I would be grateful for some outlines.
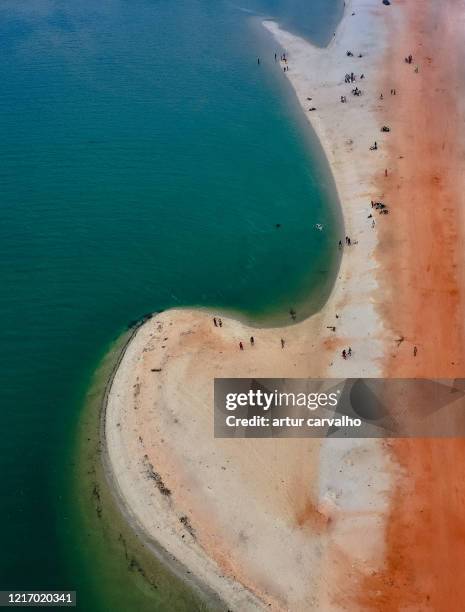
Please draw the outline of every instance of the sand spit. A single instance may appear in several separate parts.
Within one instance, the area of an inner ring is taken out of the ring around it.
[[[150,319],[135,334],[122,359],[108,395],[105,426],[109,468],[119,498],[135,526],[200,582],[218,594],[232,610],[347,610],[346,592],[354,592],[362,578],[384,570],[387,500],[397,474],[397,465],[382,441],[242,440],[213,439],[213,378],[218,377],[246,377],[377,376],[381,371],[385,348],[392,340],[375,307],[380,295],[375,256],[378,230],[388,219],[376,211],[372,219],[369,201],[378,198],[379,171],[388,160],[387,135],[380,132],[378,80],[388,43],[383,4],[370,0],[353,0],[329,48],[322,50],[280,29],[272,22],[264,23],[287,53],[289,71],[277,61],[276,70],[288,77],[325,150],[333,170],[351,246],[345,246],[340,272],[329,300],[320,313],[295,326],[277,329],[255,329],[226,316],[221,327],[213,326],[213,313],[197,310],[171,310]],[[354,357],[343,361],[340,350],[351,345]],[[357,75],[356,83],[345,83],[345,73]],[[364,92],[358,97],[350,93],[356,85]],[[253,347],[247,342],[251,335],[256,339]],[[377,139],[378,150],[369,150]]]

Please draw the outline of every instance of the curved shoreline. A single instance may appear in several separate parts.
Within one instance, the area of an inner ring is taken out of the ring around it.
[[[359,201],[369,199],[381,158],[369,150],[370,133],[379,134],[376,104],[365,102],[375,97],[376,79],[366,78],[365,97],[340,105],[341,80],[348,64],[344,49],[357,44],[367,58],[353,60],[357,72],[375,70],[384,57],[386,40],[383,17],[365,0],[354,0],[351,6],[367,24],[368,40],[360,40],[360,33],[351,26],[347,8],[336,37],[327,49],[319,49],[267,22],[266,26],[288,52],[290,69],[286,72],[303,107],[310,92],[319,108],[310,117],[334,175],[348,233],[354,245],[345,249],[339,275],[323,311],[290,328],[255,328],[224,316],[222,329],[212,326],[212,312],[192,310],[170,310],[146,322],[132,339],[116,372],[108,398],[105,438],[108,449],[107,465],[126,512],[159,546],[194,572],[200,584],[205,584],[233,609],[307,610],[311,607],[335,609],[333,584],[348,580],[347,564],[364,572],[380,568],[388,503],[386,494],[397,472],[382,442],[364,440],[333,441],[215,440],[211,430],[212,380],[215,376],[246,377],[376,376],[379,372],[385,333],[372,303],[377,287],[375,258],[376,233],[366,219],[366,204]],[[238,352],[238,342],[254,335],[254,349]],[[355,354],[354,360],[341,360],[340,349],[350,344]],[[280,337],[285,336],[286,350],[281,349]],[[358,141],[351,136],[351,131],[361,132]],[[344,123],[341,108],[350,115]],[[338,332],[328,331],[335,324]]]
[[[119,350],[118,357],[106,382],[99,414],[99,437],[101,441],[101,462],[106,482],[118,509],[123,519],[141,541],[144,547],[148,549],[160,562],[164,564],[173,575],[180,579],[206,602],[212,611],[225,609],[226,605],[206,584],[197,580],[195,575],[190,572],[181,562],[174,557],[149,534],[137,520],[126,503],[115,479],[109,458],[106,435],[106,415],[108,399],[116,373],[125,355],[128,348],[140,329],[154,315],[146,316],[132,327],[126,340]]]
[[[243,609],[245,596],[259,609],[303,611],[353,609],[391,610],[410,606],[441,610],[459,606],[463,597],[453,578],[465,574],[463,558],[463,440],[321,440],[214,440],[212,429],[212,379],[216,377],[340,377],[408,374],[413,377],[460,377],[463,372],[464,257],[462,167],[464,148],[459,118],[465,117],[461,93],[465,88],[460,68],[465,1],[447,0],[442,4],[421,0],[420,11],[404,2],[393,2],[387,7],[376,0],[352,0],[331,44],[322,50],[266,21],[265,25],[289,56],[278,67],[290,81],[330,161],[352,245],[345,248],[341,268],[329,300],[321,312],[290,328],[258,329],[225,317],[221,329],[213,326],[210,312],[171,310],[147,322],[134,337],[116,373],[109,399],[107,437],[110,465],[125,502],[151,534],[234,608]],[[353,71],[363,95],[353,96],[344,75]],[[380,216],[369,200],[387,202],[390,216]],[[340,349],[351,345],[354,359],[341,360]],[[414,66],[403,58],[411,51],[414,55]],[[393,128],[389,137],[381,125]]]

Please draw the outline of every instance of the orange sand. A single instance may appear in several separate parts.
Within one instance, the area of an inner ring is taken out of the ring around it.
[[[464,368],[463,331],[464,249],[462,214],[465,147],[462,127],[464,115],[460,102],[464,89],[462,52],[465,3],[461,0],[417,0],[410,4],[404,0],[402,9],[408,13],[403,29],[397,29],[380,87],[385,99],[380,105],[380,115],[391,128],[392,144],[388,178],[380,168],[379,190],[391,210],[380,234],[381,287],[391,299],[385,301],[384,314],[398,339],[405,338],[398,347],[394,341],[387,356],[386,375],[393,377],[462,377]],[[393,497],[387,536],[386,570],[362,580],[357,598],[358,605],[375,610],[415,610],[456,611],[464,609],[465,577],[465,439],[439,440],[397,440],[389,443],[394,458],[406,471]],[[413,65],[405,64],[404,59],[410,52],[414,57]],[[397,88],[397,96],[390,96],[391,87]],[[413,356],[414,346],[418,348],[417,357]]]

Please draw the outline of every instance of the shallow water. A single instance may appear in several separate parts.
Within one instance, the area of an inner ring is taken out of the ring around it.
[[[91,1],[7,0],[0,5],[1,76],[0,131],[2,135],[0,253],[1,366],[0,371],[2,441],[0,459],[4,487],[0,512],[0,588],[19,589],[77,588],[83,595],[82,610],[105,610],[105,597],[122,564],[92,535],[75,541],[77,492],[70,482],[78,421],[91,373],[114,337],[144,313],[177,305],[210,305],[236,310],[262,324],[287,323],[290,306],[303,318],[325,300],[337,266],[336,234],[338,217],[333,184],[314,138],[307,129],[291,92],[273,59],[273,45],[251,17],[259,12],[295,23],[302,6],[289,2],[242,2],[251,14],[226,1]],[[305,9],[306,33],[331,31],[340,4],[318,1]],[[114,591],[127,589],[119,609],[127,610],[132,591],[142,592],[129,578],[126,587],[115,580]],[[95,575],[106,574],[105,588],[99,589]],[[323,223],[325,232],[315,230],[314,223]],[[82,556],[94,547],[101,553]],[[151,595],[143,592],[141,600],[150,602]]]

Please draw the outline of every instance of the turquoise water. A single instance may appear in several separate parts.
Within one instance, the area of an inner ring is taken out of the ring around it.
[[[260,30],[254,14],[274,16],[303,35],[314,36],[321,45],[333,29],[340,10],[339,1],[317,0],[310,2],[244,0],[240,5],[220,0],[166,0],[102,1],[5,0],[0,6],[0,132],[2,136],[2,157],[0,165],[1,397],[0,425],[3,436],[0,454],[3,488],[0,510],[0,589],[87,588],[84,610],[105,610],[102,594],[87,585],[89,576],[104,569],[83,564],[79,549],[72,537],[75,502],[67,489],[73,462],[72,449],[84,394],[91,374],[113,338],[144,313],[177,305],[206,305],[233,309],[261,324],[289,321],[289,307],[303,317],[320,306],[329,290],[337,264],[336,233],[338,220],[333,184],[314,137],[309,132],[284,78],[273,62],[274,46]],[[314,230],[314,223],[323,223],[324,232]]]

